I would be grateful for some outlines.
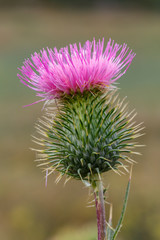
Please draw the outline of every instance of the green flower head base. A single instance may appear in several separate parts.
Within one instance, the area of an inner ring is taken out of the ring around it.
[[[116,172],[121,172],[121,168],[127,170],[126,166],[126,162],[132,163],[133,161],[128,154],[133,153],[131,154],[137,153],[132,151],[135,146],[134,139],[140,136],[141,124],[137,125],[132,120],[135,116],[134,112],[128,113],[126,109],[127,105],[118,99],[118,96],[115,94],[116,90],[111,90],[103,93],[99,90],[92,92],[87,91],[82,93],[78,93],[71,97],[69,95],[58,100],[56,108],[48,107],[46,110],[46,115],[37,126],[38,132],[44,137],[36,138],[36,141],[45,148],[39,151],[38,157],[41,162],[38,166],[43,166],[48,175],[56,170],[60,172],[59,180],[65,173],[69,178],[71,177],[77,179],[86,180],[90,182],[94,179],[96,175],[112,170]]]

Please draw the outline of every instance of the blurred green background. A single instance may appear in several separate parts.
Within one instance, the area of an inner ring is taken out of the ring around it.
[[[35,93],[20,83],[16,75],[25,58],[30,58],[30,54],[44,47],[62,47],[71,43],[80,42],[84,43],[87,39],[92,40],[94,36],[97,40],[105,36],[106,44],[110,37],[119,43],[127,43],[137,54],[126,74],[119,80],[120,94],[121,98],[127,95],[130,103],[130,109],[136,108],[138,113],[137,121],[144,121],[146,135],[140,139],[140,143],[148,145],[142,150],[143,156],[135,157],[138,163],[134,167],[130,197],[123,227],[119,236],[118,240],[160,240],[160,189],[159,185],[160,179],[159,175],[160,169],[160,80],[159,76],[160,64],[160,1],[156,0],[127,1],[123,0],[111,1],[91,1],[63,1],[40,1],[36,0],[32,1],[6,1],[0,0],[0,97],[1,115],[0,148],[1,152],[0,171],[0,240],[96,240],[96,230],[95,209],[86,207],[92,197],[88,197],[88,191],[81,182],[71,181],[64,187],[63,179],[57,186],[54,182],[56,175],[51,176],[48,181],[48,188],[44,187],[44,174],[36,167],[35,154],[28,148],[35,147],[31,140],[31,135],[35,134],[34,124],[43,113],[41,103],[24,108],[22,106],[36,101]],[[111,172],[104,176],[105,185],[110,187],[107,196],[107,202],[113,202],[114,225],[116,223],[120,214],[128,176],[118,176]]]

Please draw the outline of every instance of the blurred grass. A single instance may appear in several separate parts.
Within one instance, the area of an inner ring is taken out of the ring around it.
[[[50,240],[81,240],[94,240],[98,239],[96,237],[97,235],[96,228],[95,224],[88,224],[90,225],[82,226],[73,228],[70,226],[71,227],[66,227],[59,232],[56,236],[56,237],[51,238]]]
[[[126,74],[120,81],[121,97],[127,95],[131,108],[136,108],[138,112],[137,121],[145,121],[146,135],[139,141],[148,146],[142,150],[143,156],[135,159],[139,162],[134,168],[131,191],[127,213],[120,237],[124,239],[156,240],[160,239],[160,208],[159,173],[160,163],[159,159],[160,125],[159,91],[160,87],[159,75],[160,33],[159,29],[160,23],[160,16],[152,12],[112,10],[107,9],[102,11],[97,10],[70,11],[39,8],[0,9],[0,84],[1,130],[0,141],[1,157],[0,180],[0,239],[7,240],[51,240],[71,239],[69,234],[70,230],[73,239],[78,240],[80,233],[83,240],[85,235],[92,240],[95,230],[89,225],[88,230],[84,230],[84,225],[95,220],[95,209],[86,207],[88,200],[88,191],[80,182],[72,181],[63,188],[63,182],[58,185],[54,184],[55,175],[49,178],[48,187],[44,188],[44,175],[36,166],[34,153],[28,149],[33,146],[30,135],[35,133],[34,124],[43,113],[41,110],[42,104],[33,105],[26,108],[21,107],[37,100],[34,93],[20,83],[16,75],[24,59],[29,57],[31,53],[45,47],[61,47],[74,42],[84,42],[88,39],[105,37],[106,43],[109,37],[120,43],[125,42],[138,54]],[[108,173],[105,177],[106,187],[110,182],[108,201],[114,203],[114,212],[115,225],[121,210],[127,176],[119,177],[112,173]]]

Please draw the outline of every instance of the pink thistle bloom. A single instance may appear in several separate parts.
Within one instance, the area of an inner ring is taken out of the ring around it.
[[[88,41],[83,46],[75,44],[62,48],[58,52],[57,48],[44,50],[46,49],[41,50],[39,54],[35,53],[31,56],[31,60],[29,59],[25,60],[24,64],[19,70],[22,72],[18,76],[22,83],[37,92],[37,96],[41,97],[42,101],[58,98],[62,95],[67,94],[72,94],[78,92],[78,91],[82,93],[86,90],[91,90],[97,88],[106,88],[112,84],[126,72],[132,61],[135,55],[127,46],[126,44],[120,45],[116,43],[110,39],[107,44],[106,48],[104,48],[104,40],[96,42],[94,38],[92,42]]]

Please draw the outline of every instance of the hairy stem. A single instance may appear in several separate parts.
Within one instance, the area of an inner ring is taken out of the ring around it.
[[[98,240],[101,240],[101,228],[102,224],[101,219],[101,208],[100,204],[98,200],[98,198],[95,192],[94,191],[95,201],[96,208],[97,222],[97,226],[98,236]]]
[[[104,200],[103,187],[102,182],[103,181],[99,180],[97,181],[96,182],[96,189],[94,186],[94,193],[96,209],[97,219],[98,238],[98,240],[106,240],[106,227],[105,210],[105,204]]]

